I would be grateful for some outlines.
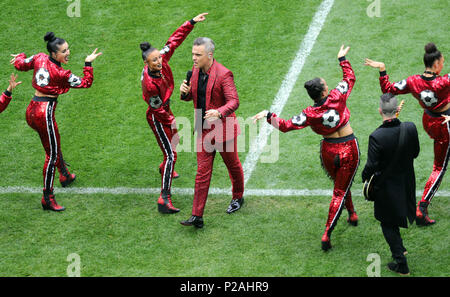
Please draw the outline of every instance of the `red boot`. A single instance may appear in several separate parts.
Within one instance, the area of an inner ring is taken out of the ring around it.
[[[348,223],[353,226],[357,226],[358,222],[358,217],[356,213],[357,212],[352,212],[350,213],[349,211],[349,216],[347,220]]]
[[[321,240],[322,248],[323,251],[327,251],[332,248],[330,238],[329,231],[329,227],[326,227],[326,228]]]
[[[429,204],[428,202],[422,201],[424,202],[420,202],[416,210],[416,223],[417,225],[426,226],[431,225],[436,223],[436,221],[429,218],[431,217],[428,216],[428,212],[427,208]]]
[[[76,175],[70,173],[66,166],[67,165],[69,165],[63,161],[62,162],[63,164],[58,170],[60,174],[59,179],[60,182],[62,187],[66,187],[73,183],[75,181],[76,177]]]
[[[44,210],[50,210],[58,212],[66,210],[65,209],[65,207],[58,205],[53,194],[44,194],[41,201],[42,206]]]
[[[69,173],[68,175],[61,175],[59,176],[59,180],[61,184],[62,187],[66,187],[73,183],[75,180],[77,175]]]
[[[171,200],[171,196],[169,195],[165,195],[166,197],[165,199],[161,193],[160,195],[157,203],[158,205],[158,210],[160,213],[169,214],[176,213],[180,211],[180,209],[174,207]]]

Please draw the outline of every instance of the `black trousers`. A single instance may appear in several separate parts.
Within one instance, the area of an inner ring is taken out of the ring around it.
[[[393,259],[399,264],[408,264],[404,253],[407,249],[403,246],[403,242],[400,233],[398,225],[394,225],[387,223],[382,222],[381,227],[384,237],[390,248],[392,255]]]

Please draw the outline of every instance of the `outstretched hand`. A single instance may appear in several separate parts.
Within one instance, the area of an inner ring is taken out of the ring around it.
[[[254,124],[259,120],[263,118],[267,117],[268,111],[269,110],[264,110],[260,112],[254,116],[252,118]]]
[[[344,57],[348,52],[350,48],[348,45],[345,49],[344,46],[345,45],[341,45],[340,49],[337,56],[339,58]]]
[[[385,64],[382,62],[380,62],[374,61],[366,57],[364,65],[367,66],[369,66],[375,68],[379,68],[379,71],[385,71]]]
[[[14,64],[16,59],[19,54],[11,54],[12,58],[13,57],[10,61],[10,64]]]
[[[200,14],[193,18],[194,21],[197,22],[201,22],[207,19],[206,18],[205,16],[209,14],[207,13],[204,13]]]
[[[444,122],[443,120],[442,125],[446,124],[446,123],[450,122],[450,116],[448,115],[442,115],[444,118]]]
[[[89,63],[94,61],[98,56],[102,55],[102,52],[96,53],[98,49],[97,47],[92,54],[86,57],[85,62],[89,62]]]
[[[12,92],[13,89],[22,83],[22,81],[17,82],[18,75],[11,74],[9,82],[9,85],[7,89],[10,92]]]

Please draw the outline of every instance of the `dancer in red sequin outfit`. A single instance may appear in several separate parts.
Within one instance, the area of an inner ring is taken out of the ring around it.
[[[428,43],[425,47],[424,61],[425,67],[425,72],[421,75],[413,75],[401,81],[394,83],[390,83],[384,63],[366,59],[365,65],[380,69],[380,85],[383,93],[391,93],[395,95],[410,93],[418,102],[424,110],[422,121],[425,130],[430,138],[434,140],[434,158],[433,169],[425,186],[422,198],[417,205],[416,214],[416,224],[426,226],[434,224],[436,221],[431,219],[428,215],[428,207],[431,201],[438,189],[444,177],[450,157],[450,123],[444,121],[444,116],[450,116],[450,78],[449,74],[440,76],[444,62],[444,57],[434,43]]]
[[[315,104],[306,108],[298,115],[286,120],[280,118],[274,113],[264,110],[253,117],[254,121],[264,118],[273,126],[283,132],[302,129],[309,126],[316,133],[323,136],[321,143],[321,156],[322,165],[329,176],[334,182],[334,189],[324,233],[322,237],[322,248],[325,252],[331,248],[330,236],[345,205],[349,215],[348,222],[356,227],[358,218],[353,206],[350,189],[359,164],[360,153],[357,140],[349,123],[350,113],[346,105],[347,100],[355,83],[355,76],[349,61],[345,57],[350,48],[341,46],[338,54],[338,58],[343,71],[343,79],[336,88],[328,92],[328,87],[324,79],[316,78],[305,83],[309,96],[314,100]]]
[[[35,94],[28,107],[26,113],[26,119],[29,126],[35,130],[39,135],[46,154],[43,172],[44,182],[43,195],[41,203],[44,210],[61,211],[66,209],[58,204],[55,199],[53,191],[53,186],[55,171],[55,167],[58,169],[60,182],[63,187],[70,185],[75,179],[76,175],[69,172],[63,159],[60,142],[60,136],[54,114],[58,103],[57,99],[59,95],[66,93],[72,88],[88,88],[92,85],[93,79],[93,69],[91,64],[101,53],[97,53],[97,49],[85,59],[84,76],[81,78],[75,75],[69,70],[62,69],[61,63],[67,64],[69,58],[70,52],[68,44],[64,39],[55,37],[54,32],[48,32],[43,39],[47,42],[47,49],[50,54],[41,53],[28,57],[23,53],[12,55],[11,64],[14,64],[15,68],[20,71],[34,70],[32,85],[35,90]]]
[[[173,92],[174,86],[174,81],[172,71],[168,63],[176,48],[182,44],[182,43],[193,29],[196,23],[204,21],[207,13],[203,13],[182,24],[171,36],[161,51],[153,47],[147,42],[141,43],[142,57],[145,64],[141,78],[142,83],[143,99],[149,106],[147,110],[147,120],[154,134],[164,156],[163,162],[160,164],[159,168],[161,175],[161,193],[157,202],[159,212],[169,214],[179,212],[179,209],[173,206],[171,196],[171,189],[172,179],[178,176],[174,169],[177,158],[176,147],[178,140],[175,118],[170,108],[170,98]]]

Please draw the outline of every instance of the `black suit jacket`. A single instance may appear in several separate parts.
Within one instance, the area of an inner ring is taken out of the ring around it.
[[[405,122],[406,128],[406,132],[405,143],[400,154],[391,171],[384,179],[381,184],[375,182],[374,209],[375,218],[381,222],[397,225],[401,227],[407,227],[407,218],[411,224],[415,218],[416,194],[416,188],[414,168],[414,160],[419,154],[420,148],[416,126],[411,122]],[[368,149],[368,159],[362,174],[363,181],[370,179],[371,175],[377,172],[383,173],[393,160],[398,144],[400,132],[400,122],[397,118],[392,120],[387,120],[370,135]]]

